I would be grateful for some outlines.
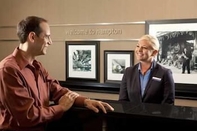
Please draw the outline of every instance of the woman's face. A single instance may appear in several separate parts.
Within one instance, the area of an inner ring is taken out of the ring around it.
[[[139,40],[137,45],[135,49],[135,53],[137,60],[144,62],[148,62],[153,60],[151,59],[156,55],[155,51],[157,51],[153,49],[151,45],[147,40],[143,39],[141,40]]]

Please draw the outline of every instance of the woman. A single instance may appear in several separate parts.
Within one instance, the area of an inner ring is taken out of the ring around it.
[[[119,95],[119,100],[121,101],[142,102],[150,103],[163,104],[165,103],[170,104],[174,104],[175,96],[175,86],[174,81],[171,70],[164,67],[156,62],[155,59],[159,51],[159,42],[157,38],[150,35],[145,35],[140,38],[140,39],[137,44],[135,51],[135,54],[138,61],[139,59],[139,63],[131,67],[126,68],[121,83]]]

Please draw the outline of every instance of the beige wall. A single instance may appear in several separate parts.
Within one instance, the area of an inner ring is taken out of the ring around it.
[[[125,0],[57,0],[0,0],[0,60],[13,51],[13,48],[17,46],[18,42],[15,33],[16,28],[15,27],[18,21],[29,15],[37,15],[48,19],[51,26],[51,34],[54,44],[49,48],[46,56],[37,57],[49,71],[51,75],[59,80],[65,80],[65,40],[76,40],[99,39],[111,39],[111,41],[102,40],[100,46],[100,74],[101,84],[103,81],[104,70],[103,55],[104,50],[132,50],[135,48],[136,40],[145,33],[145,24],[143,23],[145,20],[170,19],[197,18],[196,0]],[[121,34],[114,34],[110,35],[106,34],[97,34],[77,35],[69,34],[68,31],[79,30],[84,30],[86,29],[90,30],[113,29],[121,30]],[[117,94],[108,94],[96,93],[98,98],[106,97],[110,99],[117,99]],[[95,25],[95,23],[111,23],[111,25]],[[178,105],[181,104],[188,105],[184,101],[178,100]],[[137,22],[142,21],[140,24],[134,24],[129,22]],[[189,105],[196,105],[193,101]],[[89,95],[86,91],[85,94]]]

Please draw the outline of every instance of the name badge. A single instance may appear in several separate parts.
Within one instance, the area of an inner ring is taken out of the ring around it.
[[[161,81],[161,78],[156,77],[152,77],[152,79],[157,81]]]

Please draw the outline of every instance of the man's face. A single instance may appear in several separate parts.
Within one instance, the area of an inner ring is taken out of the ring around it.
[[[48,24],[49,23],[43,22],[39,24],[41,25],[40,26],[42,30],[42,32],[38,35],[40,36],[36,37],[34,44],[34,52],[35,54],[33,55],[45,55],[47,52],[47,47],[52,44],[52,41],[50,35],[50,28]]]

